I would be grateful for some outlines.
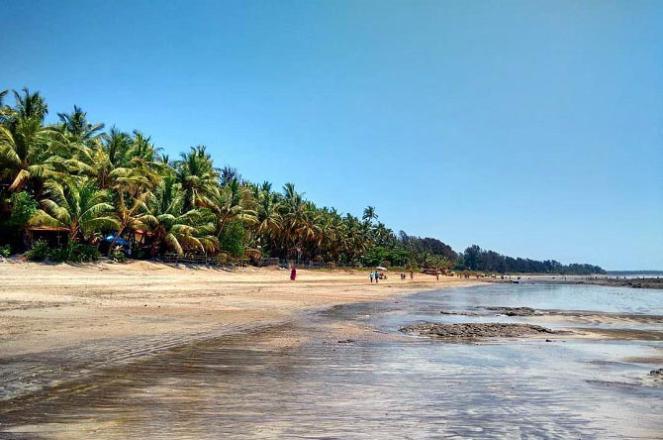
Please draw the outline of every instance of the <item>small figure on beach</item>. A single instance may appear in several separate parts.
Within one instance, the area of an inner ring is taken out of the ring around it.
[[[371,284],[373,283],[374,277],[374,273],[372,270],[369,274],[369,276]]]
[[[378,284],[379,276],[378,272],[376,270],[374,275],[376,284]]]
[[[406,277],[405,273],[401,273],[400,276],[401,280],[405,280],[406,278]]]
[[[414,274],[412,270],[410,272],[410,279],[413,280]]]
[[[296,268],[293,264],[292,270],[291,268],[290,279],[291,281],[295,281],[296,280],[297,270],[296,272]]]

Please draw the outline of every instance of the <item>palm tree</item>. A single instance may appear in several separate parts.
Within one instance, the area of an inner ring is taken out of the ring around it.
[[[130,199],[130,203],[127,204],[126,197],[123,192],[116,193],[116,199],[114,204],[115,215],[118,220],[118,226],[115,235],[108,248],[108,254],[110,255],[118,238],[127,230],[134,231],[142,229],[146,226],[140,221],[140,215],[146,211],[145,201],[150,194],[149,192],[142,193],[138,197]]]
[[[376,213],[375,207],[369,205],[364,209],[362,218],[365,222],[370,223],[378,218],[378,216]]]
[[[28,88],[22,88],[22,95],[16,91],[13,91],[15,99],[15,110],[17,119],[36,119],[41,123],[48,112],[48,107],[43,98],[39,93],[40,92],[31,93]]]
[[[100,189],[112,189],[116,192],[133,199],[137,198],[142,194],[153,190],[161,179],[161,174],[170,172],[168,166],[157,161],[156,158],[158,149],[151,144],[148,138],[135,131],[133,137],[116,129],[112,128],[109,134],[105,134],[91,139],[86,144],[65,138],[66,145],[64,149],[69,151],[69,158],[58,163],[63,165],[69,174],[86,176],[97,181]]]
[[[236,168],[228,167],[230,166],[226,166],[221,169],[220,176],[220,182],[221,186],[225,186],[229,185],[232,181],[237,180],[238,182],[241,178]]]
[[[259,202],[256,212],[256,218],[255,227],[258,234],[272,239],[277,235],[281,228],[281,217],[279,213],[279,207],[278,198],[269,193],[262,193]]]
[[[101,135],[100,131],[104,128],[104,123],[94,124],[87,121],[87,113],[83,111],[80,107],[74,106],[73,112],[69,113],[58,113],[58,116],[62,124],[62,130],[67,134],[71,136],[74,140],[85,143]]]
[[[7,90],[4,90],[0,91],[0,124],[4,124],[12,114],[12,109],[8,106],[4,104],[4,98],[8,95],[9,91]]]
[[[255,212],[251,210],[244,208],[242,201],[241,188],[237,180],[232,180],[228,185],[215,191],[209,198],[209,209],[216,215],[217,223],[217,229],[220,233],[226,224],[238,220],[244,223],[255,223]]]
[[[48,111],[47,105],[38,93],[32,93],[25,87],[22,94],[14,91],[15,103],[14,109],[2,103],[8,91],[0,92],[0,179],[9,182],[9,191],[15,191],[20,189],[32,180],[46,177],[50,168],[44,164],[53,155],[49,153],[50,131],[42,126],[43,119]]]
[[[52,181],[46,182],[46,191],[47,197],[39,202],[42,209],[38,209],[28,223],[33,226],[49,226],[65,228],[68,232],[70,239],[76,241],[91,241],[97,233],[106,231],[115,230],[119,227],[119,222],[113,214],[114,207],[109,201],[109,196],[106,191],[98,189],[94,181],[88,180],[79,183],[73,179],[68,179],[62,184]]]
[[[290,183],[286,183],[283,188],[283,201],[280,205],[281,226],[279,243],[281,255],[286,257],[297,255],[298,259],[303,256],[305,247],[318,239],[322,231],[319,225],[319,217],[317,208],[310,202],[304,200],[302,195],[295,190],[294,184]]]
[[[49,152],[54,133],[41,125],[41,120],[36,117],[19,117],[14,119],[6,126],[0,124],[0,179],[8,179],[10,183],[9,190],[16,191],[22,188],[31,181],[38,180],[42,181],[46,178],[54,175],[54,170],[49,164],[55,162],[58,157]]]
[[[218,240],[214,235],[215,227],[213,214],[207,209],[198,209],[184,210],[184,193],[174,176],[166,176],[156,189],[155,193],[149,196],[146,205],[146,212],[138,217],[139,221],[150,229],[153,234],[152,254],[156,255],[160,250],[171,250],[182,256],[186,251],[191,251],[205,253],[214,251],[218,249]]]
[[[176,164],[176,171],[177,181],[181,186],[184,193],[184,209],[189,210],[195,207],[209,207],[212,203],[210,199],[216,191],[219,174],[213,165],[211,157],[206,151],[206,146],[191,147],[189,153],[182,153],[181,158]]]

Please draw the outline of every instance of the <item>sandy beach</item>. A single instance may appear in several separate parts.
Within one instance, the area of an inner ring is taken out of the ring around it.
[[[24,383],[26,376],[49,377],[34,387],[65,380],[68,366],[76,367],[76,374],[81,375],[80,365],[86,370],[112,367],[198,340],[243,332],[263,326],[287,322],[296,314],[342,304],[378,300],[401,294],[450,286],[470,285],[470,281],[443,276],[438,282],[433,276],[417,274],[414,280],[401,281],[396,273],[379,285],[369,284],[368,271],[322,270],[299,270],[297,282],[290,282],[288,271],[271,268],[240,268],[233,271],[195,267],[174,266],[138,261],[125,264],[47,265],[32,263],[0,263],[0,361],[8,361],[27,356],[42,359],[32,367],[15,371],[16,377],[5,378],[4,383]],[[23,393],[18,390],[5,389],[3,398],[10,398]],[[296,342],[281,337],[276,343],[287,344]]]
[[[402,281],[396,272],[385,282],[370,285],[366,271],[299,270],[297,282],[290,282],[288,270],[241,268],[233,271],[136,262],[126,264],[44,265],[29,263],[1,263],[0,318],[0,438],[79,439],[164,438],[290,438],[313,432],[348,434],[346,438],[362,438],[360,433],[379,432],[396,439],[404,432],[412,434],[450,432],[469,437],[479,425],[487,438],[504,438],[519,430],[545,430],[560,438],[595,438],[606,429],[637,438],[648,438],[661,427],[655,411],[660,394],[661,332],[660,300],[655,290],[555,284],[506,284],[415,274],[415,279]],[[586,412],[586,397],[601,404],[600,411]],[[628,402],[628,411],[613,405],[617,393]],[[638,416],[637,427],[625,422]],[[359,412],[360,419],[346,418]]]

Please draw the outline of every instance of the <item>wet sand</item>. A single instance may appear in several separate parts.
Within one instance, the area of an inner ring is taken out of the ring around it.
[[[197,341],[232,334],[241,334],[253,329],[288,322],[295,314],[340,304],[378,300],[415,291],[473,283],[449,277],[437,281],[434,276],[417,275],[414,280],[401,281],[394,273],[388,281],[376,285],[369,283],[367,271],[298,270],[298,280],[292,283],[286,270],[249,268],[232,271],[194,267],[180,267],[144,262],[132,262],[125,264],[101,264],[77,266],[24,263],[0,263],[0,366],[3,375],[0,385],[0,402],[47,388],[60,386],[68,381],[91,375],[97,370],[129,365],[136,360]]]
[[[587,286],[485,284],[471,286],[456,279],[419,276],[415,282],[396,280],[371,286],[365,272],[300,271],[297,283],[289,282],[287,271],[246,269],[234,272],[134,263],[128,265],[72,266],[1,265],[0,318],[3,324],[0,345],[0,439],[255,438],[486,438],[655,438],[663,427],[658,415],[663,408],[663,381],[653,372],[662,366],[663,298],[636,289]],[[398,329],[432,321],[437,329],[470,331],[472,338],[410,336]]]
[[[85,439],[172,438],[183,439],[326,438],[359,439],[384,438],[581,438],[585,439],[656,438],[663,428],[659,415],[662,408],[663,386],[657,375],[650,375],[663,348],[658,341],[554,337],[551,344],[540,338],[493,338],[465,343],[449,343],[443,339],[411,336],[398,332],[399,327],[423,320],[472,319],[526,324],[532,320],[550,318],[550,327],[557,330],[577,325],[571,309],[558,321],[540,313],[559,288],[540,293],[544,307],[531,299],[538,294],[526,286],[485,286],[457,288],[337,305],[318,311],[306,308],[292,315],[285,323],[255,326],[234,334],[195,340],[122,365],[101,369],[57,387],[14,400],[12,407],[0,412],[0,438],[25,439]],[[486,308],[512,297],[536,314],[529,316],[508,316]],[[580,296],[573,290],[561,293],[561,302]],[[604,294],[603,288],[593,287],[588,299]],[[649,315],[659,314],[662,304],[654,304]],[[477,315],[461,316],[460,305]],[[454,310],[458,315],[442,315],[439,310]],[[477,298],[488,307],[477,309]],[[599,308],[593,313],[610,315]]]

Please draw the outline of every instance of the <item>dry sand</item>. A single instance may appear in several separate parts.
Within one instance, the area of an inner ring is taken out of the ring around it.
[[[175,267],[163,264],[136,261],[124,264],[101,263],[81,266],[7,262],[0,265],[0,362],[8,362],[23,358],[40,359],[43,367],[51,361],[55,353],[60,368],[65,368],[69,357],[79,365],[108,366],[200,339],[241,332],[261,326],[285,322],[298,313],[345,303],[379,300],[395,295],[430,289],[467,285],[473,283],[450,277],[443,277],[438,281],[432,276],[416,274],[414,280],[401,281],[397,274],[391,274],[391,279],[378,285],[370,284],[367,271],[323,270],[299,270],[297,282],[290,282],[288,270],[247,268],[232,271],[195,267]]]

